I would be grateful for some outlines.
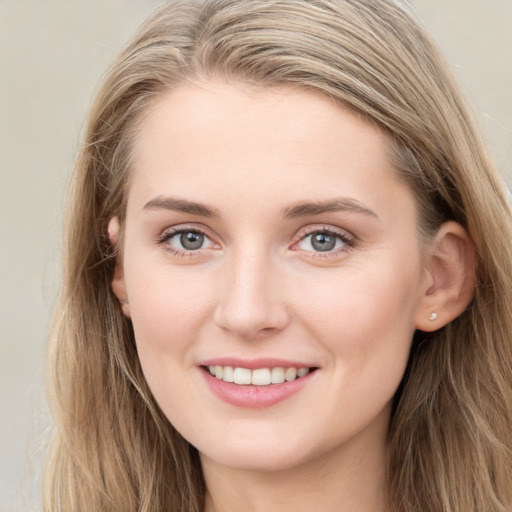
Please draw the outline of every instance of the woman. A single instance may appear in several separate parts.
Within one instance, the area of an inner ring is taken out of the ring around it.
[[[433,511],[512,511],[512,269],[510,209],[504,188],[457,85],[437,49],[404,6],[392,0],[278,1],[205,0],[167,3],[146,24],[114,64],[95,99],[68,201],[64,285],[50,346],[51,396],[57,431],[47,473],[46,510],[191,511],[258,510]]]

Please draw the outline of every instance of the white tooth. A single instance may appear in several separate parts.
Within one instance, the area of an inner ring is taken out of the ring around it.
[[[244,385],[250,385],[251,383],[251,374],[252,374],[251,370],[245,368],[237,367],[234,370],[233,375],[233,379],[234,383]]]
[[[287,368],[285,372],[285,377],[286,381],[292,381],[296,379],[297,373],[297,372],[296,368]]]
[[[271,375],[271,383],[274,384],[279,384],[284,382],[285,380],[284,368],[278,367],[274,367],[276,368],[272,368]]]
[[[223,377],[222,377],[225,382],[229,382],[232,383],[233,381],[233,367],[227,366],[223,368]]]
[[[298,377],[302,377],[306,376],[309,372],[309,368],[302,368],[298,370],[297,375]]]
[[[215,374],[216,378],[221,379],[223,378],[223,367],[219,365],[216,365],[215,368]]]
[[[252,375],[251,382],[253,385],[257,385],[262,386],[271,384],[271,379],[270,370],[267,368],[263,368],[261,369],[256,369],[252,371]]]
[[[211,374],[211,375],[215,376],[215,366],[213,365],[209,365],[208,367],[209,371]]]

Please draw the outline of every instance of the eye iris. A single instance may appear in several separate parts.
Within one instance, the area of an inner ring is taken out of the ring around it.
[[[183,232],[180,237],[180,242],[183,247],[188,250],[196,250],[200,248],[203,244],[204,240],[204,236],[200,233],[192,231]]]
[[[334,236],[324,233],[317,233],[312,235],[311,244],[315,250],[323,252],[333,250],[336,244],[336,239]]]

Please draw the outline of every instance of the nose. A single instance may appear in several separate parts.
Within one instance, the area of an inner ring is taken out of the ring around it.
[[[264,254],[257,255],[253,250],[245,254],[240,254],[227,262],[220,285],[219,298],[214,317],[216,323],[219,327],[235,336],[246,339],[257,339],[269,336],[283,330],[289,322],[289,315],[283,298],[281,273]]]

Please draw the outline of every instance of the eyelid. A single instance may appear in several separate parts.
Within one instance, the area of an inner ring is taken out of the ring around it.
[[[209,238],[212,238],[212,233],[211,235],[210,230],[203,225],[194,223],[181,223],[167,227],[161,231],[157,238],[162,238],[174,234],[180,233],[186,231],[195,231],[205,235]]]
[[[357,239],[352,233],[345,229],[341,228],[328,224],[310,224],[299,229],[296,236],[297,239],[301,239],[306,236],[311,234],[324,232],[328,232],[332,234],[347,238],[348,239]]]

